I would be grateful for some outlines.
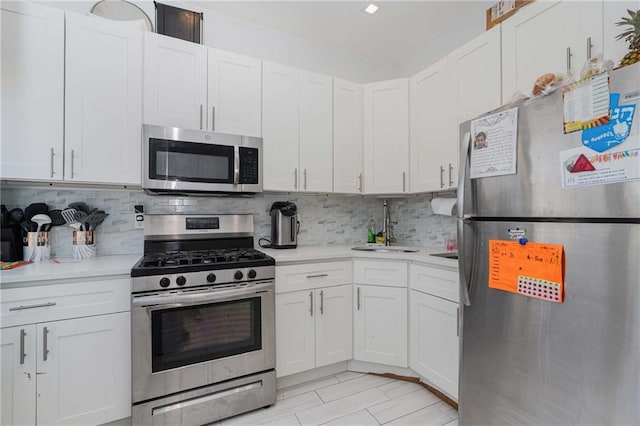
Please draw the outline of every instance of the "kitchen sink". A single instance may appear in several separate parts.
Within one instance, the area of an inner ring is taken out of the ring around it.
[[[369,246],[357,246],[350,249],[353,250],[360,251],[383,252],[397,252],[414,253],[419,251],[419,249],[412,248],[408,247],[394,246],[378,246],[373,245]]]
[[[443,258],[454,259],[458,260],[458,253],[456,252],[447,252],[443,253],[434,253],[430,254],[430,256],[443,257]]]

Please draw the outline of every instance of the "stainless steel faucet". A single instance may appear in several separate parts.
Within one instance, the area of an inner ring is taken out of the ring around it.
[[[384,242],[385,246],[390,246],[391,242],[395,242],[395,238],[393,234],[393,226],[394,222],[391,221],[391,216],[389,204],[387,199],[384,199],[383,206],[383,229],[382,231],[385,243]]]

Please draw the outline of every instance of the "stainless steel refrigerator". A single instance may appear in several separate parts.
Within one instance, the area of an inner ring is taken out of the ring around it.
[[[462,336],[460,346],[459,421],[463,425],[640,425],[640,180],[562,188],[561,152],[581,146],[581,132],[563,134],[563,94],[558,90],[552,95],[518,104],[516,163],[516,174],[469,179],[469,161],[472,150],[471,121],[462,125],[460,185],[458,189],[458,225]],[[554,303],[488,287],[489,240],[509,240],[508,229],[525,229],[528,241],[563,245],[565,257],[565,303]],[[610,90],[626,97],[626,105],[637,105],[630,135],[618,148],[638,146],[640,141],[640,106],[634,96],[640,94],[640,63],[610,73]],[[637,165],[640,171],[640,156],[636,156]]]

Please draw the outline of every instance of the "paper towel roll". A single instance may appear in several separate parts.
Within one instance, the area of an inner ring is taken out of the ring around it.
[[[433,209],[434,214],[452,216],[455,214],[454,208],[457,202],[457,198],[433,198],[431,201],[432,211]]]

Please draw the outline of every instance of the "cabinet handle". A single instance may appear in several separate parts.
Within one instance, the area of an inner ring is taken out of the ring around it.
[[[306,277],[308,279],[313,278],[317,278],[326,277],[329,275],[325,273],[325,274],[310,275]]]
[[[440,167],[440,187],[443,188],[444,186],[444,169],[441,165]]]
[[[587,59],[591,59],[592,53],[592,48],[593,46],[591,37],[588,37],[587,40]]]
[[[459,308],[457,308],[457,313],[456,317],[457,321],[456,323],[457,337],[459,337],[459,314],[460,316]]]
[[[323,306],[324,305],[323,300],[323,292],[321,289],[320,294],[321,299],[320,302],[320,311],[321,315],[324,313]]]
[[[55,173],[54,170],[54,158],[55,154],[53,146],[50,150],[50,177],[53,178]]]
[[[572,58],[571,48],[569,47],[567,47],[566,52],[567,70],[567,74],[570,75],[571,75],[571,56]]]
[[[294,170],[294,189],[298,189],[298,171],[296,167]]]
[[[214,131],[215,131],[215,106],[213,106],[212,109],[212,123],[211,130]]]
[[[402,178],[403,184],[403,192],[406,192],[406,172],[403,172]]]
[[[47,340],[49,331],[47,327],[43,327],[43,361],[47,361],[49,351],[48,348],[48,342]]]
[[[203,128],[203,106],[201,103],[200,108],[200,130],[204,129]]]
[[[358,190],[360,192],[362,192],[362,173],[360,173],[358,179],[359,179],[359,183]]]
[[[304,188],[306,191],[307,187],[307,169],[305,168],[303,173],[304,175]]]
[[[71,151],[71,179],[75,178],[74,177],[74,161],[75,153],[73,149]]]
[[[449,163],[449,187],[451,187],[453,186],[453,182],[452,177],[453,167],[451,163]]]
[[[25,349],[25,337],[27,334],[24,329],[20,329],[20,364],[23,365],[26,356]]]
[[[360,289],[358,286],[357,291],[357,310],[360,310]]]
[[[313,316],[313,292],[312,290],[309,294],[310,300],[310,306],[309,313],[310,311],[310,316]]]
[[[25,306],[23,305],[16,307],[9,308],[9,311],[14,311],[30,309],[44,307],[54,306],[58,303],[54,302],[50,302],[46,303],[33,305],[27,305]]]

